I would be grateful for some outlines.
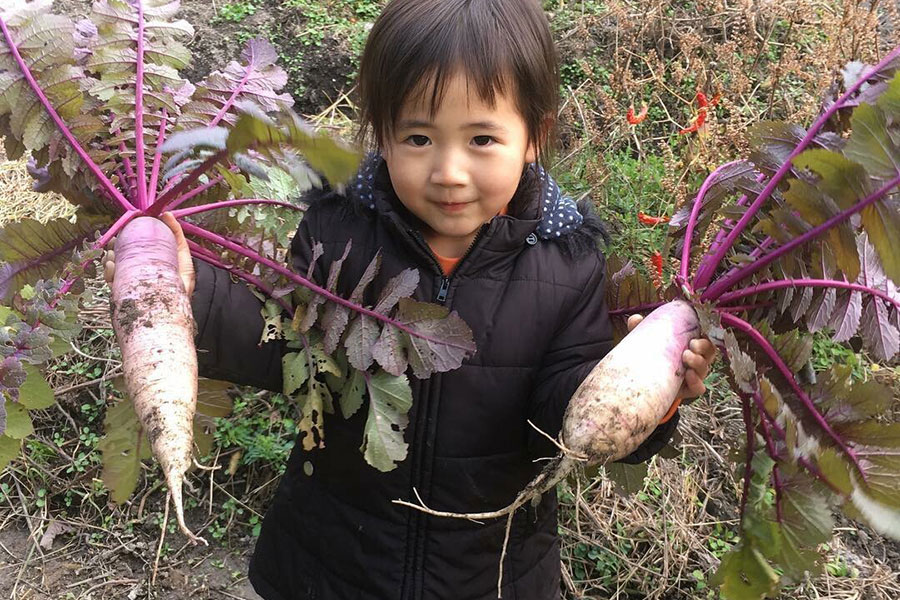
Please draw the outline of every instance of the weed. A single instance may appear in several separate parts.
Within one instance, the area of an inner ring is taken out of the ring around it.
[[[254,15],[259,7],[255,2],[247,0],[228,3],[219,8],[217,16],[213,20],[213,22],[228,22],[237,23],[243,21],[246,17]]]

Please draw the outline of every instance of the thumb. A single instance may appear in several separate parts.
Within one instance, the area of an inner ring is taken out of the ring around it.
[[[177,220],[171,212],[167,212],[162,214],[160,218],[171,230],[176,240],[176,244],[178,263],[178,269],[187,295],[191,296],[193,292],[195,281],[195,275],[193,263],[191,256],[190,250],[182,229]]]
[[[633,314],[628,318],[627,323],[627,327],[629,332],[633,330],[643,319],[643,316],[638,314]]]

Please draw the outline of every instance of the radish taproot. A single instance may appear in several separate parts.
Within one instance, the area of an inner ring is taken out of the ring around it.
[[[134,218],[120,233],[115,244],[116,267],[115,278],[111,285],[111,306],[113,327],[121,350],[126,389],[163,471],[180,528],[192,542],[207,543],[193,534],[185,524],[181,496],[183,479],[192,462],[193,421],[197,398],[197,358],[193,339],[195,327],[190,302],[178,272],[177,247],[174,235],[162,221],[151,217]]]

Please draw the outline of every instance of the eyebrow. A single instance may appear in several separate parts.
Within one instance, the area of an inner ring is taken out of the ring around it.
[[[508,132],[506,128],[492,121],[480,121],[465,124],[461,129],[477,129],[504,133]],[[404,129],[417,128],[430,129],[434,127],[432,123],[428,121],[416,119],[408,119],[400,121],[398,125],[398,129]]]

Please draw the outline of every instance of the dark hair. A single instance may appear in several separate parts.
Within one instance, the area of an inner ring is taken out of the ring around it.
[[[390,138],[404,102],[426,99],[430,90],[429,109],[433,115],[439,107],[447,81],[459,71],[464,72],[484,102],[494,106],[496,93],[507,94],[513,99],[527,126],[529,140],[544,157],[551,146],[553,129],[559,103],[559,74],[556,53],[547,21],[539,0],[391,0],[374,24],[362,56],[359,74],[359,92],[361,100],[361,142],[371,135],[379,148]]]

